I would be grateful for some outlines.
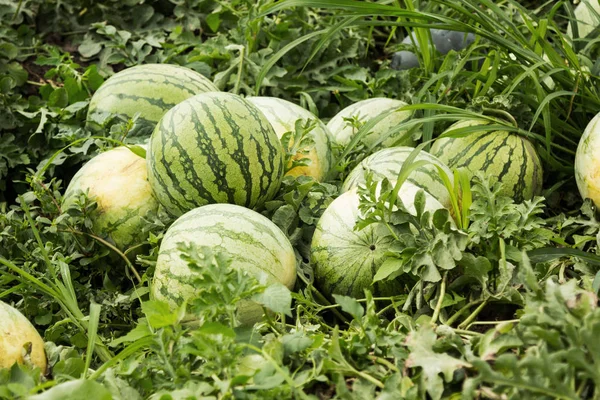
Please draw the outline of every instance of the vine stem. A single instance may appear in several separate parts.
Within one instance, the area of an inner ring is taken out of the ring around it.
[[[485,300],[457,327],[460,329],[467,328],[488,303],[488,299]]]
[[[262,349],[255,346],[251,344],[242,344],[247,348],[263,356],[284,379],[292,388],[296,389],[299,398],[308,400],[309,398],[307,394],[301,389],[299,389],[297,384],[290,375],[286,371],[282,369],[277,361]]]
[[[491,321],[476,321],[470,324],[473,325],[498,325],[504,323],[517,323],[521,320],[517,319],[513,319],[511,320]]]
[[[128,267],[134,275],[138,281],[138,283],[142,283],[142,279],[138,272],[133,265],[129,260],[126,255],[117,248],[107,241],[93,234],[79,231],[72,229],[68,232],[81,235],[88,236],[101,243],[112,250],[120,256],[126,263]]]
[[[370,359],[374,362],[382,365],[395,372],[397,372],[399,371],[397,367],[393,364],[387,360],[383,358],[375,356],[369,356]]]
[[[484,300],[476,300],[469,303],[463,307],[450,317],[445,323],[446,325],[451,326],[464,312],[468,310],[472,307],[482,302]]]
[[[243,65],[245,60],[245,47],[242,47],[239,49],[240,53],[240,61],[238,65],[238,74],[235,85],[233,89],[233,94],[238,94],[242,76],[243,69]]]
[[[435,324],[439,316],[442,307],[443,301],[445,295],[447,278],[447,272],[445,272],[441,283],[439,292],[439,296],[431,321],[432,324]]]
[[[331,307],[332,303],[317,289],[302,275],[304,274],[298,274],[301,280],[306,284],[313,295],[324,308],[325,309],[329,309],[342,321],[346,323],[351,323],[336,307]]]

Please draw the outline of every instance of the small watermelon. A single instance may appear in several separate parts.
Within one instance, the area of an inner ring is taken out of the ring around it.
[[[360,298],[364,297],[364,289],[370,289],[374,295],[389,296],[401,294],[403,289],[397,281],[379,281],[373,284],[373,279],[377,271],[386,259],[386,253],[395,241],[388,228],[383,224],[372,224],[360,230],[354,230],[358,219],[360,199],[356,189],[351,189],[334,200],[324,212],[317,225],[311,244],[311,263],[314,270],[316,286],[326,295],[338,294]],[[398,194],[408,211],[415,216],[414,200],[416,193],[422,189],[408,182],[404,182]],[[425,209],[429,211],[444,208],[435,198],[425,192],[426,200]]]
[[[172,215],[177,216],[199,206],[215,203],[237,204],[250,208],[259,207],[275,195],[281,183],[283,172],[283,149],[271,125],[257,107],[239,96],[230,93],[216,92],[203,94],[188,99],[173,108],[162,118],[152,135],[147,159],[150,183],[159,201]]]
[[[43,340],[37,331],[27,318],[16,309],[0,300],[0,369],[5,368],[9,368],[15,363],[23,364],[24,360],[23,354],[27,354],[32,364],[40,368],[43,374],[45,372],[47,363]],[[30,349],[29,353],[24,349],[30,345]]]
[[[388,133],[391,129],[402,123],[407,121],[412,115],[412,111],[395,111],[407,105],[407,103],[399,100],[384,98],[373,98],[357,102],[343,109],[328,122],[327,127],[333,136],[336,143],[341,146],[347,146],[358,131],[353,126],[349,125],[346,119],[356,117],[362,124],[366,123],[371,119],[385,113],[391,112],[390,114],[377,123],[369,133],[363,138],[363,142],[369,147],[374,145]],[[407,130],[401,130],[390,137],[382,141],[381,147],[404,146],[414,146],[415,142]]]
[[[353,169],[344,182],[342,189],[343,193],[365,183],[366,175],[368,171],[372,171],[374,180],[379,180],[386,178],[391,181],[396,180],[405,161],[414,149],[411,147],[393,147],[380,150],[365,159],[357,166]],[[407,179],[407,181],[417,186],[422,188],[438,200],[446,208],[451,209],[451,202],[449,193],[442,180],[436,167],[436,165],[444,170],[453,183],[453,174],[447,166],[435,157],[424,151],[420,151],[414,161],[427,161],[431,163],[414,170]]]
[[[310,133],[314,143],[314,146],[307,155],[299,154],[294,159],[308,158],[311,162],[306,166],[302,166],[296,167],[290,170],[287,175],[295,176],[304,175],[313,177],[318,181],[322,180],[330,169],[332,162],[329,139],[330,134],[326,126],[313,114],[309,111],[295,104],[285,100],[271,97],[249,97],[247,99],[259,108],[267,118],[273,127],[277,135],[280,139],[287,131],[295,132],[295,122],[299,119],[304,121],[311,120],[317,120],[317,125]],[[293,144],[294,143],[290,143],[290,148]]]
[[[501,194],[511,197],[517,202],[528,200],[541,193],[542,187],[543,173],[541,161],[532,143],[528,140],[516,134],[505,131],[475,131],[463,137],[437,139],[429,152],[451,168],[459,168],[463,167],[471,174],[481,171],[489,178],[491,184],[500,181],[502,185]],[[489,125],[489,121],[476,119],[460,121],[450,127],[448,131],[472,126]]]
[[[577,185],[580,193],[583,199],[590,198],[598,208],[600,205],[600,113],[598,113],[588,124],[581,137],[577,148],[575,160],[575,176]]]
[[[110,77],[94,94],[90,102],[87,118],[88,126],[94,128],[102,124],[106,117],[113,114],[118,114],[131,119],[136,113],[140,113],[139,122],[146,127],[149,134],[156,124],[167,111],[180,102],[200,93],[213,92],[219,91],[217,87],[206,77],[186,67],[166,64],[147,64],[128,68]]]
[[[63,210],[69,208],[77,199],[82,192],[87,192],[88,196],[97,202],[97,209],[91,216],[93,224],[92,230],[98,235],[107,237],[120,249],[125,250],[130,246],[138,244],[144,241],[147,234],[141,231],[144,224],[144,218],[149,218],[156,214],[159,206],[147,178],[146,160],[134,153],[128,147],[119,147],[97,155],[83,166],[75,175],[66,190],[63,201]]]
[[[296,260],[293,247],[283,232],[269,219],[258,213],[243,207],[229,204],[213,204],[194,209],[178,218],[167,231],[160,247],[152,288],[153,299],[167,301],[174,307],[194,295],[195,290],[191,283],[193,273],[181,258],[177,245],[181,243],[207,246],[230,257],[232,261],[231,266],[247,272],[257,277],[263,272],[267,275],[268,283],[278,282],[292,289],[296,278]],[[256,303],[247,302],[237,311],[242,324],[252,324],[261,318],[262,310]]]

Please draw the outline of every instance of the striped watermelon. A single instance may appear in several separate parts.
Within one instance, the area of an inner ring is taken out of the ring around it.
[[[76,173],[66,190],[63,201],[63,208],[67,209],[74,203],[82,192],[87,192],[89,197],[97,202],[97,208],[91,217],[93,222],[93,230],[97,235],[106,236],[119,248],[123,250],[144,241],[147,235],[141,229],[145,223],[143,218],[149,218],[157,212],[159,205],[153,193],[147,178],[147,172],[146,161],[126,147],[119,147],[97,155],[87,163]]]
[[[275,195],[280,185],[283,172],[283,149],[273,129],[264,115],[251,103],[234,94],[215,92],[195,96],[179,104],[166,113],[157,126],[150,139],[150,149],[147,158],[150,183],[159,201],[171,214],[178,216],[196,207],[212,203],[228,203],[242,205],[250,208],[259,207]]]
[[[329,205],[318,222],[311,244],[311,262],[314,270],[316,286],[328,296],[338,294],[360,298],[364,297],[364,289],[370,289],[374,295],[388,296],[401,294],[402,286],[396,281],[378,281],[373,285],[372,281],[378,269],[386,259],[385,253],[395,241],[385,224],[371,224],[361,230],[354,230],[359,214],[359,196],[356,188],[342,194]],[[399,195],[408,211],[415,215],[414,198],[420,188],[406,181],[400,189]],[[426,210],[433,211],[444,207],[437,200],[425,192],[426,198]]]
[[[363,138],[363,142],[369,147],[374,145],[382,138],[393,128],[409,119],[412,115],[412,111],[393,111],[408,105],[403,101],[385,98],[372,98],[355,103],[343,109],[330,120],[327,126],[337,144],[343,146],[347,146],[358,131],[347,123],[346,118],[357,117],[361,123],[366,123],[371,119],[384,113],[393,112],[377,123],[369,133]],[[386,139],[381,143],[381,147],[404,146],[412,146],[416,143],[405,129]]]
[[[374,179],[378,180],[383,178],[387,178],[392,181],[397,179],[404,162],[414,149],[411,147],[393,147],[380,150],[365,159],[357,166],[353,169],[344,182],[342,189],[342,193],[365,183],[365,180],[367,171],[372,171]],[[453,175],[449,168],[435,157],[422,150],[417,156],[415,161],[427,161],[432,163],[414,170],[409,176],[407,181],[417,186],[422,188],[432,195],[446,208],[451,209],[451,203],[450,196],[443,182],[435,165],[441,167],[446,173],[453,183]]]
[[[87,117],[88,125],[93,128],[99,126],[110,114],[118,114],[131,119],[136,113],[140,113],[139,123],[151,129],[146,129],[149,133],[164,114],[175,105],[197,94],[220,91],[208,78],[186,67],[166,64],[146,64],[125,69],[109,78],[98,90],[91,99]]]
[[[47,363],[43,340],[37,331],[27,318],[16,309],[0,300],[0,369],[9,368],[15,363],[21,364],[25,361],[23,355],[24,351],[24,347],[27,343],[31,343],[31,350],[28,356],[32,364],[40,368],[43,374],[45,372]]]
[[[451,168],[459,168],[463,167],[471,174],[481,170],[490,180],[491,184],[500,181],[502,185],[501,194],[511,197],[517,202],[528,200],[541,193],[543,174],[541,162],[532,143],[528,140],[516,134],[505,131],[483,131],[471,133],[463,137],[437,139],[430,152]],[[471,126],[486,125],[490,122],[483,120],[465,120],[452,125],[447,131]]]
[[[291,102],[285,100],[272,97],[249,97],[247,99],[259,108],[267,118],[273,127],[277,135],[280,139],[285,133],[290,131],[295,132],[295,120],[302,119],[303,121],[312,120],[317,120],[317,125],[310,133],[315,145],[310,151],[308,155],[298,154],[294,159],[310,158],[310,164],[306,166],[302,166],[296,167],[289,171],[286,175],[297,176],[304,175],[312,177],[319,181],[323,179],[331,167],[332,161],[329,139],[330,134],[326,126],[313,114],[309,111]]]
[[[583,134],[580,139],[576,153],[575,162],[575,176],[577,185],[580,193],[583,199],[590,198],[598,208],[600,205],[600,113],[598,113],[588,124]]]
[[[224,253],[232,259],[232,267],[245,271],[257,277],[262,273],[266,274],[268,283],[280,282],[292,290],[296,277],[296,261],[293,248],[286,236],[276,225],[263,215],[243,207],[229,204],[214,204],[193,209],[177,219],[167,231],[160,247],[152,288],[152,295],[154,299],[166,301],[173,307],[180,305],[183,300],[192,297],[196,291],[191,283],[193,274],[186,263],[180,257],[180,253],[177,247],[178,243],[194,244],[213,247],[215,251]],[[246,302],[237,312],[243,324],[253,323],[260,319],[262,314],[261,308],[254,303]]]

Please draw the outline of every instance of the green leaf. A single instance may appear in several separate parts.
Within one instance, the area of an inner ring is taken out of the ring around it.
[[[69,103],[68,93],[65,88],[56,88],[50,95],[48,101],[48,105],[51,107],[55,107],[62,108],[66,107]]]
[[[296,332],[292,334],[287,334],[282,337],[281,340],[283,344],[286,357],[287,356],[304,351],[312,345],[315,340],[301,332]]]
[[[1,44],[0,45],[0,56],[4,56],[6,58],[10,60],[15,58],[18,56],[19,52],[18,48],[14,44],[6,42]]]
[[[197,331],[201,333],[207,335],[222,335],[226,337],[231,339],[235,339],[236,335],[235,331],[231,328],[217,322],[207,322],[201,326]]]
[[[74,378],[80,378],[86,369],[86,366],[84,360],[80,358],[73,358],[75,357],[64,360],[61,360],[56,363],[53,368],[53,374],[57,375],[68,376]]]
[[[30,396],[29,399],[34,400],[54,400],[75,399],[98,400],[112,400],[113,398],[109,390],[99,383],[94,381],[86,380],[76,380],[63,383],[53,387],[49,390],[40,394],[34,396]]]
[[[401,259],[394,257],[387,257],[377,271],[373,279],[373,282],[381,281],[381,280],[385,279],[391,275],[397,273],[398,271],[402,271],[403,266],[403,262]]]
[[[90,58],[98,54],[102,49],[102,43],[97,42],[90,38],[86,38],[81,44],[78,48],[79,53],[86,58]]]
[[[591,264],[600,266],[600,256],[596,255],[595,254],[577,249],[569,248],[554,248],[548,247],[546,248],[540,248],[529,251],[527,254],[531,262],[534,263],[549,262],[564,257],[577,257]]]
[[[141,318],[139,322],[134,329],[130,330],[127,334],[115,339],[109,343],[109,346],[115,347],[123,343],[134,342],[138,340],[152,335],[152,331],[151,331],[145,318]]]
[[[335,298],[336,303],[340,305],[343,311],[351,315],[354,319],[359,320],[364,316],[364,309],[362,305],[355,299],[351,297],[341,295],[333,294],[334,300]]]
[[[451,382],[455,370],[460,368],[469,367],[469,363],[455,358],[447,354],[434,352],[433,348],[436,342],[436,335],[432,328],[428,325],[424,325],[420,330],[411,332],[406,341],[407,347],[411,350],[404,367],[413,368],[421,367],[423,376],[424,388],[433,400],[441,400],[444,389],[443,378],[439,376],[442,374],[446,382]]]
[[[150,326],[156,329],[176,324],[178,320],[177,312],[171,311],[168,303],[161,301],[151,300],[142,303],[142,310],[146,317]]]
[[[290,290],[285,285],[278,283],[274,283],[269,286],[261,293],[255,295],[251,298],[258,303],[263,305],[274,312],[281,313],[291,317],[291,306],[292,298]]]
[[[145,159],[146,157],[146,150],[144,147],[137,145],[133,145],[135,146],[127,146],[132,152],[140,157]]]
[[[216,13],[211,13],[213,14],[209,14],[206,18],[205,21],[209,27],[213,32],[217,32],[218,29],[221,23],[221,19],[220,14]]]

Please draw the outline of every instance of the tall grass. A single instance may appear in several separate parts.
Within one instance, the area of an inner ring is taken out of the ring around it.
[[[292,7],[313,7],[328,13],[337,12],[341,21],[321,34],[311,33],[310,37],[323,35],[314,45],[312,55],[316,54],[336,31],[361,26],[368,26],[386,31],[397,36],[399,31],[414,30],[421,45],[417,53],[422,66],[415,81],[414,103],[423,111],[424,141],[431,139],[436,114],[449,112],[443,105],[455,105],[459,99],[466,103],[479,96],[509,96],[531,110],[529,118],[507,118],[507,127],[514,120],[518,126],[512,129],[534,139],[545,165],[551,169],[570,173],[573,167],[573,159],[579,139],[586,125],[600,109],[600,82],[596,65],[592,61],[596,56],[599,39],[580,39],[574,31],[575,40],[566,35],[566,21],[574,19],[572,6],[567,0],[548,4],[532,11],[513,0],[496,1],[488,0],[425,1],[409,0],[390,2],[372,2],[349,0],[282,0],[265,9],[264,13],[280,13]],[[433,24],[442,29],[474,33],[478,39],[460,58],[452,51],[445,57],[435,55],[428,29]]]

